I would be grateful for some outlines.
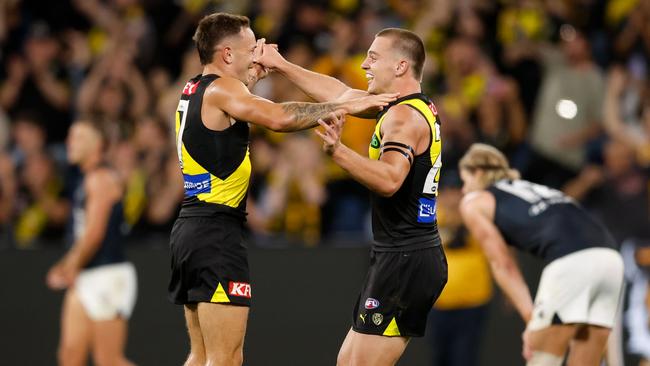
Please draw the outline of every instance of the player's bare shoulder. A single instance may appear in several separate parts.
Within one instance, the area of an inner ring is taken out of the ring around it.
[[[230,77],[219,77],[213,81],[206,88],[203,97],[203,102],[201,112],[203,123],[209,128],[213,130],[222,130],[230,126],[232,123],[228,110],[233,110],[233,104],[243,104],[245,99],[251,96],[250,92],[244,84],[240,80]]]
[[[398,128],[404,126],[411,125],[415,128],[419,128],[426,131],[427,125],[425,117],[421,113],[411,106],[404,104],[398,104],[391,107],[386,113],[382,126],[392,127],[393,126]],[[413,123],[415,122],[423,122],[421,123]]]
[[[119,174],[113,169],[109,167],[100,167],[87,174],[84,184],[87,193],[92,196],[99,196],[112,199],[110,200],[119,200],[123,191],[123,181]]]
[[[413,146],[419,153],[426,148],[427,143],[429,143],[430,129],[428,122],[422,114],[414,108],[408,105],[402,104],[398,104],[393,106],[387,111],[381,126],[382,135],[389,135],[396,134],[409,136],[414,143],[417,142],[418,146]]]
[[[471,212],[475,213],[479,212],[490,217],[494,216],[494,212],[496,205],[496,200],[493,194],[486,190],[478,190],[465,194],[460,203],[461,213],[467,213]]]
[[[224,103],[229,98],[245,95],[250,95],[251,93],[243,82],[235,78],[229,77],[220,77],[211,82],[211,84],[205,89],[204,97],[218,104],[223,101]]]

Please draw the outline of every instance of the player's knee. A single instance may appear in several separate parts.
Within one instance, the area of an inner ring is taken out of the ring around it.
[[[559,356],[550,353],[538,351],[534,351],[531,359],[527,362],[526,366],[562,366],[563,358]]]

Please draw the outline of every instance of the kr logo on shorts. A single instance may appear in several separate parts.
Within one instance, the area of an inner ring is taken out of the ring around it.
[[[251,288],[250,284],[246,283],[238,282],[234,282],[230,281],[229,284],[229,288],[228,293],[233,296],[245,297],[246,298],[251,298]]]

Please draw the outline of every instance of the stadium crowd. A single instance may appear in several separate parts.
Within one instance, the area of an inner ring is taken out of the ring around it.
[[[457,209],[459,197],[458,159],[473,142],[486,142],[502,150],[526,179],[564,190],[603,220],[619,242],[634,247],[630,266],[639,270],[628,275],[646,282],[650,255],[643,253],[650,240],[650,84],[648,78],[650,55],[650,0],[260,0],[216,1],[202,0],[70,0],[66,1],[0,0],[0,246],[22,248],[61,245],[66,239],[71,183],[80,175],[65,162],[65,138],[71,122],[83,115],[102,120],[111,127],[110,160],[127,181],[125,212],[131,237],[164,247],[184,193],[173,139],[174,112],[184,83],[202,70],[191,39],[198,20],[208,12],[223,11],[249,15],[256,35],[278,45],[284,57],[297,64],[336,77],[356,88],[365,89],[367,82],[360,65],[376,32],[388,26],[411,28],[425,40],[428,54],[422,86],[435,102],[442,120],[443,168],[439,210],[440,229],[449,257],[468,249],[473,259],[478,248],[460,226]],[[255,128],[250,139],[254,173],[247,206],[252,243],[262,246],[360,245],[370,238],[368,192],[327,159],[312,131],[285,135]],[[257,85],[255,93],[278,102],[309,99],[280,75],[272,74]],[[360,153],[366,152],[375,122],[349,117],[342,141]],[[442,300],[442,308],[485,305],[492,293],[487,277],[468,304]],[[650,342],[640,340],[637,352],[650,360]]]

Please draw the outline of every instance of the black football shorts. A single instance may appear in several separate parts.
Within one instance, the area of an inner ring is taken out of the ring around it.
[[[172,229],[170,242],[171,260],[171,277],[168,288],[168,298],[175,304],[189,304],[201,302],[226,303],[237,305],[250,306],[251,296],[251,290],[247,251],[243,238],[243,225],[242,221],[227,215],[220,215],[213,217],[178,217]]]
[[[447,281],[447,261],[441,245],[431,248],[398,252],[386,252],[371,250],[370,267],[353,312],[353,330],[359,333],[388,336],[417,337],[422,337],[425,331],[428,314],[434,303],[441,293]]]

